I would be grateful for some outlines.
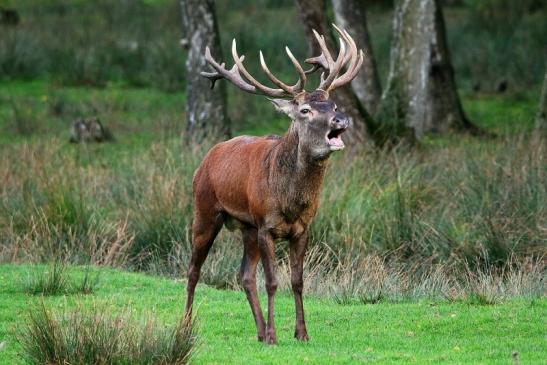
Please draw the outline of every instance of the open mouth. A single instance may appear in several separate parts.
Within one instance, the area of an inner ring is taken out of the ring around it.
[[[345,131],[345,128],[337,128],[339,129],[334,129],[329,132],[326,136],[326,138],[327,142],[331,149],[332,150],[340,150],[344,148],[345,147],[344,143],[341,138],[342,133]]]

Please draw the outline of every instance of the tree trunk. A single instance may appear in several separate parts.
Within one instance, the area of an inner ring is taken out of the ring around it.
[[[396,0],[393,27],[393,41],[391,49],[390,69],[387,87],[383,96],[377,117],[380,124],[380,131],[388,138],[398,137],[408,135],[419,140],[426,132],[444,132],[450,129],[467,129],[477,133],[476,128],[469,122],[464,113],[458,96],[446,38],[444,20],[439,0]]]
[[[211,89],[209,81],[201,76],[200,72],[209,69],[204,57],[205,47],[209,46],[215,59],[222,59],[221,48],[213,0],[181,0],[183,34],[184,38],[181,42],[188,50],[186,65],[187,75],[186,73],[187,85],[186,91],[187,105],[186,113],[187,123],[185,134],[185,138],[199,141],[206,137],[217,139],[227,138],[230,134],[230,122],[227,115],[225,86],[222,82],[217,84],[214,90]]]
[[[342,137],[349,148],[360,147],[370,142],[367,126],[372,126],[372,119],[350,88],[344,87],[338,89],[332,94],[332,98],[339,108],[350,120],[350,128]],[[321,53],[320,49],[312,33],[312,29],[325,36],[329,49],[333,52],[336,50],[328,27],[325,12],[325,0],[295,0],[299,9],[299,15],[302,22],[303,22],[310,51],[310,55],[316,56]]]
[[[536,118],[536,132],[540,135],[547,136],[547,69],[544,76],[543,84],[539,104],[538,112]]]
[[[359,49],[363,50],[365,54],[362,70],[358,74],[351,84],[352,88],[360,102],[367,110],[370,114],[374,115],[381,98],[381,87],[376,64],[366,22],[366,11],[364,2],[357,0],[332,0],[336,23],[339,26],[348,31],[350,35],[354,38]]]

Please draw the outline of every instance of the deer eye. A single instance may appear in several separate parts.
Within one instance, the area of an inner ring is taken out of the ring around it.
[[[335,104],[334,109],[335,113],[338,109],[338,108]]]
[[[310,111],[310,109],[305,108],[303,109],[302,110],[301,108],[300,113],[304,114],[308,114]]]

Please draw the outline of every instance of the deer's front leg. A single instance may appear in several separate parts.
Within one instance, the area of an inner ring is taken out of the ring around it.
[[[299,237],[291,240],[290,243],[290,250],[289,254],[291,270],[291,284],[295,302],[296,317],[294,337],[302,341],[308,341],[309,339],[305,323],[302,295],[303,287],[303,264],[308,241],[307,236],[307,231]]]
[[[261,310],[257,292],[256,281],[256,268],[260,258],[260,254],[257,241],[257,230],[253,228],[242,229],[244,248],[244,254],[241,265],[240,274],[240,280],[245,291],[256,323],[258,340],[262,342],[266,340],[266,327],[263,315]]]
[[[277,344],[274,321],[274,296],[278,285],[275,273],[275,243],[270,233],[264,229],[258,232],[258,243],[264,270],[266,282],[266,290],[268,298],[268,318],[266,330],[266,343],[271,344]]]

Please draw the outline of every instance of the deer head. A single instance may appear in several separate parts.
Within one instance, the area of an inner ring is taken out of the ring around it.
[[[248,72],[243,64],[245,56],[240,56],[237,51],[236,40],[232,41],[232,53],[234,64],[231,69],[227,70],[224,63],[220,64],[211,57],[210,49],[206,47],[205,58],[214,71],[210,72],[202,72],[201,75],[209,79],[213,88],[216,81],[225,78],[242,90],[249,93],[267,96],[277,109],[290,117],[297,132],[299,143],[299,148],[315,159],[322,159],[328,157],[332,151],[344,149],[344,144],[340,136],[349,125],[347,117],[338,111],[336,105],[330,98],[329,94],[338,88],[351,82],[358,72],[363,62],[363,51],[357,49],[355,42],[347,32],[333,25],[339,35],[340,47],[338,54],[335,60],[328,50],[324,36],[320,35],[314,30],[314,35],[321,49],[321,55],[307,59],[305,62],[314,66],[306,72],[293,55],[289,48],[285,47],[286,52],[297,72],[300,79],[293,85],[287,85],[272,74],[266,64],[261,50],[259,54],[262,69],[268,78],[278,88],[271,88],[259,82]],[[320,69],[324,70],[320,78],[320,85],[313,91],[308,93],[304,90],[308,75]]]

